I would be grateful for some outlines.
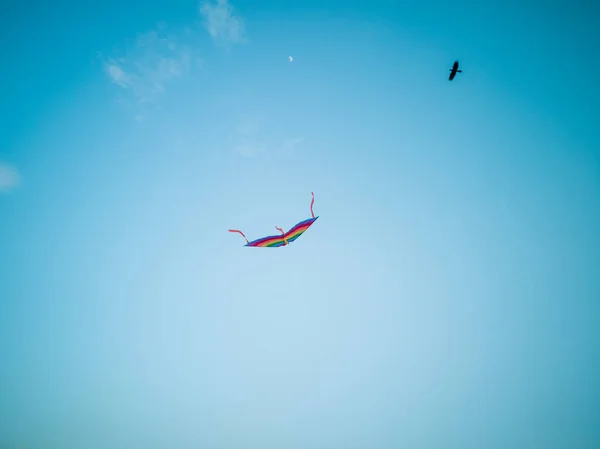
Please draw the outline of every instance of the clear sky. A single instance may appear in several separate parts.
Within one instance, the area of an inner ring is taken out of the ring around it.
[[[52,2],[12,1],[0,5],[0,410],[0,449],[204,448],[208,449],[597,448],[600,444],[600,109],[599,6],[592,1],[414,2],[372,0],[359,2],[221,0],[206,4],[193,0]],[[275,249],[245,248],[243,238],[226,230],[241,229],[250,240],[273,234],[309,217],[312,191],[318,221],[291,246]],[[449,83],[449,69],[457,58],[463,71]]]

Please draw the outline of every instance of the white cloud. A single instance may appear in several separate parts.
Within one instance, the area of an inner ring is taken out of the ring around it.
[[[272,157],[289,156],[293,154],[296,150],[304,141],[304,137],[282,138],[276,135],[280,134],[280,130],[271,123],[265,116],[256,113],[243,115],[239,119],[233,135],[232,140],[230,140],[234,153],[244,157],[254,157],[263,156]]]
[[[145,115],[139,111],[139,106],[146,107],[155,105],[167,89],[168,84],[190,72],[196,56],[192,48],[189,29],[178,32],[169,33],[164,25],[160,25],[157,29],[140,35],[136,39],[128,49],[104,61],[105,71],[110,81],[120,88],[133,99],[137,110],[134,115],[138,121]],[[123,98],[122,103],[129,102]]]
[[[235,8],[225,0],[217,0],[214,2],[209,0],[202,3],[200,7],[200,13],[204,19],[204,26],[213,39],[230,43],[240,43],[245,42],[245,28],[244,21],[240,16],[236,14]]]
[[[247,144],[240,144],[235,146],[234,151],[237,154],[244,157],[255,157],[266,153],[266,149],[260,146],[254,146]]]
[[[131,80],[129,75],[125,73],[119,65],[111,62],[107,66],[107,71],[109,76],[114,83],[119,85],[123,87],[127,87],[131,84]]]
[[[238,134],[242,136],[247,138],[252,137],[259,133],[264,129],[266,122],[265,117],[260,114],[246,114],[241,116],[236,130]]]
[[[288,153],[289,154],[293,153],[298,146],[305,140],[304,137],[297,137],[295,138],[288,138],[284,140],[282,145],[284,152]]]
[[[20,184],[21,178],[19,173],[17,169],[7,164],[0,161],[0,193],[7,192],[18,186]]]
[[[264,136],[265,118],[259,114],[256,113],[252,114],[246,114],[241,116],[238,121],[233,138],[233,152],[244,157],[254,157],[267,154],[267,145],[261,137]]]
[[[156,29],[140,35],[123,50],[117,51],[106,57],[100,55],[106,75],[111,82],[120,89],[123,95],[120,99],[120,103],[133,109],[132,115],[136,121],[143,121],[149,109],[157,107],[159,100],[166,92],[170,83],[190,73],[201,61],[196,49],[200,47],[199,43],[201,26],[198,21],[192,21],[170,32],[164,23],[159,24]],[[199,5],[199,14],[203,20],[203,25],[214,40],[225,43],[234,43],[245,42],[244,21],[236,12],[233,6],[226,0],[206,0]]]

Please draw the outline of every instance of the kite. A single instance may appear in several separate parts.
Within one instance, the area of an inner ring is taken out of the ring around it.
[[[229,229],[229,232],[238,233],[243,236],[247,243],[245,246],[256,247],[278,247],[285,246],[294,241],[308,229],[319,217],[315,217],[313,210],[314,198],[314,193],[312,193],[312,199],[310,207],[312,217],[298,223],[287,232],[285,232],[280,228],[276,226],[276,229],[280,231],[281,235],[263,237],[259,239],[249,242],[245,235],[239,230]]]
[[[457,72],[462,74],[462,70],[458,70],[459,65],[459,61],[455,61],[451,70],[450,68],[451,73],[449,77],[449,79],[451,82],[454,78]]]

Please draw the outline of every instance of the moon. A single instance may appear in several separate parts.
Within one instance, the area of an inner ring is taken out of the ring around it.
[[[293,61],[293,57],[291,56],[289,56],[289,61],[292,62]]]

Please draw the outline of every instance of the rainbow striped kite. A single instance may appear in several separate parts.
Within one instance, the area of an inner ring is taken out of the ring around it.
[[[249,242],[245,235],[239,230],[229,229],[229,232],[233,232],[241,234],[246,240],[247,244],[244,246],[257,247],[278,247],[285,246],[294,241],[308,229],[319,217],[315,217],[313,210],[314,198],[314,193],[312,193],[312,199],[310,207],[312,218],[307,219],[297,224],[286,233],[280,228],[276,226],[276,229],[280,231],[281,235],[265,237]]]

